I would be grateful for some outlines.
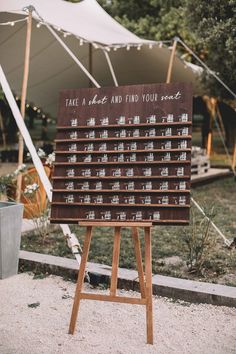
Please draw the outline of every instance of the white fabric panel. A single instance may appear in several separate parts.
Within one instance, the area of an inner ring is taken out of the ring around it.
[[[47,22],[73,34],[79,36],[88,40],[109,45],[109,44],[120,43],[138,43],[145,42],[122,26],[106,13],[98,3],[94,0],[85,0],[75,4],[61,0],[1,0],[0,5],[0,11],[23,13],[22,10],[25,6],[33,5],[41,17]],[[37,17],[34,12],[33,17]]]
[[[170,55],[170,50],[166,48],[160,48],[155,44],[151,50],[145,43],[149,42],[139,38],[125,29],[115,21],[93,0],[85,0],[80,3],[74,4],[59,0],[0,0],[0,23],[26,17],[15,12],[32,3],[45,20],[57,26],[87,40],[96,41],[104,45],[115,44],[139,43],[143,45],[139,51],[136,47],[125,48],[110,51],[109,56],[119,85],[152,83],[165,82]],[[30,60],[30,65],[27,100],[42,108],[44,112],[56,117],[59,93],[61,89],[88,87],[90,82],[87,77],[73,60],[52,35],[45,26],[36,27],[37,21],[33,20]],[[0,26],[0,61],[12,89],[16,94],[20,95],[22,83],[26,32],[26,22],[19,22],[13,26]],[[92,75],[101,86],[113,86],[114,82],[105,57],[102,50],[93,48],[92,59]],[[197,82],[196,78],[198,74],[194,66],[187,65],[176,57],[173,70],[172,81],[186,82],[193,82],[195,91],[198,92]],[[86,68],[88,69],[89,57],[89,44],[80,45],[79,40],[73,35],[64,38],[60,33],[62,39]]]

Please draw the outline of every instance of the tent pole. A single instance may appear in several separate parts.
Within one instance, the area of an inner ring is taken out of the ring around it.
[[[27,91],[28,80],[29,72],[30,50],[30,46],[32,29],[32,9],[29,5],[28,9],[28,13],[29,15],[27,21],[27,27],[26,42],[25,51],[24,70],[22,87],[21,96],[21,115],[24,120],[25,116],[25,107]],[[18,166],[19,166],[23,164],[24,152],[24,143],[23,138],[21,134],[19,134],[18,147]],[[22,174],[19,174],[17,178],[16,200],[18,203],[20,200],[21,195],[22,179]]]
[[[52,186],[45,172],[42,162],[39,157],[34,146],[30,135],[16,103],[13,95],[10,88],[0,64],[0,83],[2,87],[4,93],[8,102],[17,125],[24,139],[26,145],[31,155],[35,168],[37,171],[41,181],[47,194],[49,201],[53,200],[52,199]],[[65,224],[59,224],[62,230],[64,235],[67,239],[68,245],[72,251],[79,264],[81,259],[79,252],[81,252],[81,248],[79,242],[74,234],[70,230],[69,226]]]
[[[219,124],[221,131],[225,138],[226,135],[223,122],[222,116],[219,108],[218,101],[216,101],[216,114],[219,120]]]
[[[111,62],[110,57],[107,51],[105,50],[103,50],[105,56],[110,70],[114,83],[114,84],[117,88],[119,86],[118,83],[113,67]]]
[[[51,33],[57,40],[65,50],[71,57],[75,62],[82,70],[85,74],[90,80],[94,85],[95,87],[99,88],[101,87],[95,79],[84,66],[81,62],[70,49],[63,41],[58,35],[40,16],[36,11],[37,14],[40,18],[47,28]]]
[[[173,69],[174,60],[177,44],[177,40],[175,37],[173,44],[171,53],[169,63],[167,74],[166,83],[170,83]]]
[[[214,77],[230,94],[235,98],[236,98],[236,93],[231,90],[219,77],[219,76],[206,65],[191,49],[178,37],[176,39],[191,55],[206,69],[208,73]]]
[[[89,43],[89,72],[92,76],[93,74],[93,48],[92,43]],[[92,81],[89,78],[89,87],[93,87]]]

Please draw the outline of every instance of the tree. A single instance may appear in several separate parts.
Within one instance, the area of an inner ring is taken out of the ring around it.
[[[205,52],[206,54],[204,59],[207,65],[230,87],[232,91],[236,92],[236,58],[235,54],[236,50],[236,0],[228,0],[224,1],[220,0],[209,1],[201,0],[186,0],[186,6],[185,8],[188,28],[197,36],[203,48],[206,48]],[[207,75],[204,81],[205,85],[213,95],[223,98],[228,98],[232,99],[232,95],[219,83],[211,76]]]
[[[99,2],[108,13],[120,23],[128,29],[137,35],[149,39],[157,40],[164,39],[173,39],[173,37],[177,35],[182,36],[181,31],[183,19],[183,10],[182,6],[183,0],[142,0],[135,1],[135,0],[121,1],[117,0],[110,1],[104,0],[99,0]]]
[[[232,91],[236,92],[236,58],[235,54],[236,50],[236,0],[216,0],[212,1],[200,0],[98,0],[101,6],[114,18],[125,27],[137,35],[146,39],[161,40],[171,40],[176,36],[180,37],[210,68],[213,71],[230,87]],[[204,73],[203,81],[205,88],[209,90],[211,95],[217,96],[221,98],[232,99],[232,95],[211,75]],[[200,64],[179,45],[177,49],[181,55],[184,55],[184,59]],[[80,0],[70,0],[76,2]]]
[[[125,27],[137,35],[146,39],[157,40],[168,40],[172,41],[175,36],[179,37],[199,55],[203,60],[205,51],[202,47],[202,44],[200,44],[196,35],[188,28],[186,16],[185,0],[146,0],[142,1],[128,0],[99,0],[99,2],[104,9],[114,18]],[[184,59],[195,62],[194,60],[186,50],[179,45],[177,49],[180,55],[184,55]]]

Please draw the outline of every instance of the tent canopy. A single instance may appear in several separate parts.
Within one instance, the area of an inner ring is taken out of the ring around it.
[[[167,47],[160,47],[159,43],[142,39],[138,37],[126,29],[109,16],[95,0],[85,0],[79,3],[71,3],[60,0],[1,0],[0,7],[0,23],[10,23],[0,26],[0,61],[12,89],[16,94],[20,95],[23,75],[26,28],[26,21],[27,13],[22,9],[30,5],[34,6],[32,31],[29,80],[27,96],[28,102],[33,102],[40,108],[54,116],[56,115],[59,90],[70,88],[88,87],[90,83],[88,78],[43,24],[40,27],[41,19],[53,26],[66,44],[87,69],[91,71],[92,75],[101,86],[113,86],[114,84],[103,50],[107,48],[119,85],[165,82],[169,63],[170,51]],[[196,93],[199,89],[198,84],[198,77],[201,70],[197,66],[188,64],[175,56],[172,78],[172,82],[192,82]],[[16,23],[12,27],[13,21],[23,20]]]

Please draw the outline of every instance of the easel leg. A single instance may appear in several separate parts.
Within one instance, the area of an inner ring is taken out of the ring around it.
[[[87,229],[84,242],[83,248],[83,252],[80,265],[77,283],[72,311],[69,329],[69,334],[74,334],[77,319],[80,301],[80,295],[82,288],[84,280],[85,270],[89,251],[92,234],[92,226],[88,226]]]
[[[113,252],[112,269],[111,283],[110,290],[110,294],[111,296],[115,296],[116,295],[117,285],[118,269],[119,261],[120,247],[121,229],[120,227],[115,227]]]
[[[151,241],[151,229],[150,227],[146,227],[144,228],[145,234],[145,262],[146,284],[146,311],[147,333],[147,343],[149,344],[153,344],[153,318],[152,297],[152,262]]]
[[[137,268],[139,277],[139,281],[141,296],[143,298],[145,298],[145,286],[144,275],[142,259],[140,243],[138,229],[137,227],[132,227],[132,237],[134,245],[135,255],[136,256]]]

